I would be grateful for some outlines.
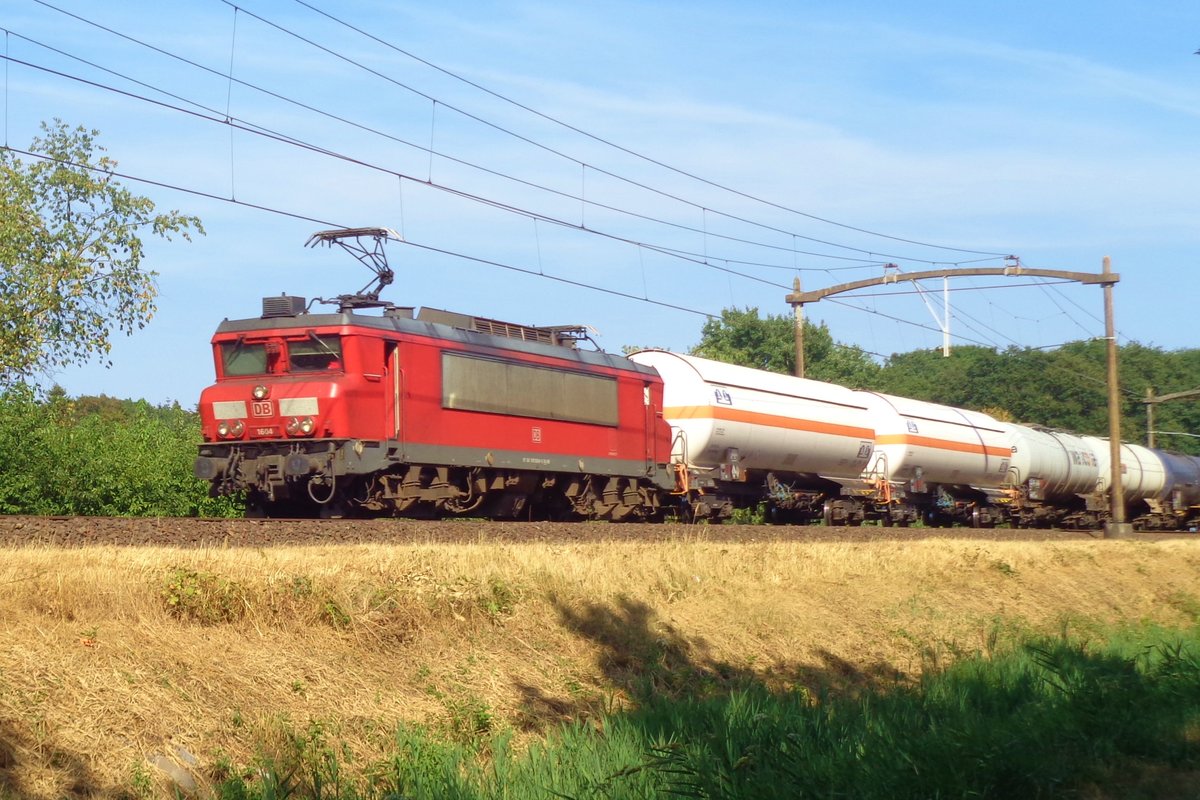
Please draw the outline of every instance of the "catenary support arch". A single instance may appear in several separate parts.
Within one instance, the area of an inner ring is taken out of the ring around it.
[[[795,373],[797,377],[805,377],[803,326],[803,306],[831,296],[869,287],[939,278],[990,276],[1013,276],[1053,278],[1089,285],[1101,285],[1104,293],[1105,335],[1107,346],[1107,377],[1111,476],[1110,485],[1111,522],[1105,525],[1105,535],[1114,537],[1129,535],[1133,529],[1126,520],[1121,465],[1119,386],[1117,371],[1117,348],[1111,288],[1119,281],[1119,275],[1111,271],[1111,258],[1104,256],[1102,273],[1091,273],[1023,267],[1015,257],[1010,257],[1015,263],[1002,267],[948,268],[906,273],[894,271],[875,278],[856,281],[807,292],[802,291],[799,278],[794,279],[794,291],[785,298],[793,308],[796,352]]]

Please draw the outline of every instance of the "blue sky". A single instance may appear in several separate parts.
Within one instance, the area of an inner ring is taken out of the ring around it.
[[[878,275],[887,261],[910,273],[948,262],[997,267],[1008,253],[1035,267],[1098,273],[1107,254],[1117,272],[1116,319],[1121,338],[1173,349],[1193,346],[1200,242],[1200,8],[1193,3],[621,3],[418,3],[294,0],[186,0],[171,3],[5,0],[4,143],[24,149],[50,117],[94,128],[123,173],[239,201],[243,206],[128,180],[161,207],[200,215],[209,234],[192,244],[150,242],[147,266],[159,272],[159,312],[145,331],[116,341],[110,370],[94,365],[52,375],[70,394],[105,394],[193,404],[212,373],[208,340],[220,319],[256,316],[263,295],[332,296],[364,286],[370,275],[342,252],[302,247],[318,223],[247,207],[249,203],[339,225],[394,227],[408,242],[388,246],[397,281],[383,295],[397,304],[443,308],[528,324],[589,324],[606,350],[641,344],[683,350],[697,342],[704,315],[732,305],[789,314],[784,298],[797,274],[807,290]],[[1044,347],[1103,334],[1100,290],[1065,284],[992,289],[1000,279],[954,281],[952,333],[956,342]],[[919,295],[877,292],[806,307],[840,339],[880,355],[941,346],[941,334]],[[230,128],[224,117],[342,155],[342,159]],[[192,115],[45,72],[47,68],[199,112]],[[206,67],[208,72],[73,18],[65,11]],[[940,313],[941,281],[926,285]],[[317,11],[371,33],[376,42]],[[122,74],[119,78],[61,53]]]

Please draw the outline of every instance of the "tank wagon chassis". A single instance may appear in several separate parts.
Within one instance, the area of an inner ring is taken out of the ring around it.
[[[873,523],[885,527],[907,527],[919,524],[928,527],[962,526],[983,529],[1004,526],[1022,529],[1098,530],[1109,518],[1108,500],[1100,491],[1064,505],[1049,504],[1039,496],[1036,488],[1010,486],[998,491],[987,491],[964,485],[927,487],[916,490],[910,485],[894,485],[881,479],[846,485],[794,475],[779,476],[769,472],[764,475],[748,473],[744,481],[735,483],[692,478],[688,502],[672,505],[691,520],[707,519],[720,522],[732,518],[737,509],[761,511],[766,521],[777,524],[818,524],[855,527]],[[1189,515],[1160,509],[1138,515],[1132,520],[1136,530],[1157,531],[1177,530],[1196,523]]]

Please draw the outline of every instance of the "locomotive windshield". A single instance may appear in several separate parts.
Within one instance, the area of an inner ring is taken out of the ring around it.
[[[236,342],[224,343],[220,345],[224,375],[228,377],[234,377],[267,374],[267,355],[265,343],[247,344],[240,340]]]
[[[288,361],[291,372],[317,372],[341,368],[341,350],[340,337],[333,335],[319,336],[312,333],[309,338],[303,341],[287,341]]]
[[[224,377],[239,377],[284,373],[314,373],[341,369],[341,341],[339,336],[309,334],[306,338],[293,340],[274,339],[263,342],[247,342],[241,339],[231,342],[224,342],[219,345]]]

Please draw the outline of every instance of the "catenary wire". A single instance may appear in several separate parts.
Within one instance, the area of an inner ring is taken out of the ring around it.
[[[791,288],[784,284],[776,283],[757,276],[724,267],[698,259],[685,257],[653,243],[645,242],[595,229],[583,227],[575,223],[545,214],[487,198],[462,190],[419,178],[301,140],[237,118],[214,117],[188,109],[19,59],[9,57],[8,61],[117,94],[238,130],[371,170],[414,182],[457,197],[531,219],[536,219],[572,230],[580,231],[621,243],[644,247],[677,259],[784,290]]]
[[[233,126],[237,129],[361,166],[411,180],[459,196],[526,216],[573,229],[580,229],[578,225],[548,216],[522,210],[464,192],[424,181],[298,140],[257,126],[251,127],[242,120],[219,119],[129,92],[18,59],[6,56],[6,60],[129,97],[210,121]],[[551,275],[542,275],[552,280],[665,307],[674,308],[709,318],[714,314],[671,304]],[[131,175],[120,175],[131,180],[178,190],[261,210],[276,210],[263,205],[245,202]],[[433,251],[536,276],[539,272],[426,245],[414,245]],[[936,333],[942,332],[938,329],[851,304],[831,301],[849,308],[880,316]],[[667,250],[661,250],[653,245],[589,229],[582,230],[631,245],[643,247],[675,257],[681,257]],[[710,264],[685,258],[701,265],[785,289],[790,288]],[[985,347],[994,347],[995,343],[985,342],[951,333],[955,338]],[[337,225],[302,216],[280,212],[298,218],[338,227]],[[9,147],[14,152],[37,155]],[[190,103],[202,108],[200,104]]]
[[[857,267],[835,268],[826,268],[808,267],[802,268],[792,267],[788,267],[781,265],[774,265],[762,264],[759,262],[747,262],[749,265],[762,266],[770,268],[779,269],[785,269],[798,271],[803,270],[809,270],[822,271],[829,272],[835,269],[858,269],[869,268],[874,265],[864,265]],[[664,254],[670,255],[681,251],[677,251],[673,248],[657,248],[652,245],[645,245],[650,249],[654,249]],[[621,241],[631,244],[639,245],[640,246],[644,244],[633,240],[627,239],[620,237],[616,237]],[[695,263],[701,263],[702,265],[711,267],[717,269],[721,269],[710,263],[707,263],[711,260],[707,258],[702,261],[698,261]],[[713,256],[715,257],[711,257],[716,260],[721,261],[728,263],[740,263],[736,260],[730,259],[726,259]],[[844,257],[834,256],[827,254],[812,254],[820,257],[837,258],[846,258]],[[521,213],[521,209],[516,209],[512,207],[507,207],[503,204],[499,204],[498,208],[499,207],[503,207],[508,208],[516,213]],[[560,220],[547,219],[547,221],[553,222],[556,224],[565,224]],[[328,154],[332,154],[332,151],[325,151],[321,148],[314,148],[319,152],[327,152]],[[755,279],[750,276],[746,276],[736,272],[731,272],[742,277],[750,277],[751,279]],[[584,202],[592,202],[582,198],[578,198],[571,196],[572,197],[577,200],[581,200]],[[286,137],[280,134],[281,140],[290,140],[290,137]],[[469,199],[473,199],[469,193],[461,195]],[[163,92],[169,96],[175,97],[182,100],[184,98],[179,98],[175,95],[169,94],[171,93]],[[955,262],[923,262],[926,263],[957,263]],[[789,248],[781,247],[777,249],[785,251],[789,250]],[[993,260],[990,258],[986,259],[978,259],[974,261],[980,261]],[[687,228],[692,231],[701,232],[694,228]],[[148,87],[153,89],[156,91],[164,91],[153,87]],[[568,222],[569,227],[576,228],[581,227],[579,226],[571,225],[570,226]],[[393,172],[393,174],[397,174],[402,180],[404,176]],[[996,258],[1002,257],[998,253],[995,257]],[[49,7],[53,8],[54,7],[44,3],[43,4]],[[194,104],[199,107],[204,108],[198,104]],[[618,211],[623,211],[620,209],[612,209]],[[969,262],[956,262],[959,263],[971,263]],[[191,103],[192,101],[183,100],[187,102]],[[923,243],[911,242],[917,244],[921,244]],[[145,84],[141,84],[139,85],[149,86]],[[410,180],[418,180],[416,179],[410,178]],[[245,204],[252,206],[255,204]],[[798,252],[793,249],[792,252]],[[566,193],[562,193],[566,196],[570,196],[565,194]],[[238,6],[234,6],[235,10]],[[754,244],[752,241],[748,243]],[[56,51],[61,53],[63,51]],[[99,67],[103,70],[105,68]],[[438,154],[444,156],[445,158],[444,154]],[[960,321],[962,317],[960,314]],[[902,240],[905,241],[911,241],[909,240]],[[979,287],[982,288],[988,288],[986,287]],[[865,309],[858,309],[861,310],[867,310]],[[230,5],[234,5],[231,2]],[[118,72],[113,74],[119,74]],[[220,72],[215,74],[221,74]],[[246,124],[252,124],[251,122]],[[544,186],[539,188],[545,188]],[[533,218],[539,218],[534,216]],[[890,238],[896,238],[895,236]],[[834,246],[840,246],[839,244]],[[91,63],[89,62],[83,62],[86,63]],[[510,176],[504,176],[507,177],[512,177]],[[244,120],[241,122],[245,122]]]
[[[463,166],[559,197],[641,220],[704,236],[780,252],[837,260],[864,261],[860,258],[815,252],[708,231],[603,203],[517,177],[431,148],[356,122],[219,71],[76,15],[64,11],[68,16],[193,67],[313,113]],[[181,96],[29,37],[7,30],[17,37],[43,48],[153,91],[207,111],[227,122],[233,119],[229,114]],[[914,259],[919,262],[935,266],[974,263],[996,260],[1001,256],[953,262]],[[283,139],[303,141],[244,119],[238,119],[241,123]],[[83,79],[6,56],[7,60],[77,80]],[[747,262],[751,265],[790,270],[796,269],[785,265],[758,264]],[[415,181],[436,185],[432,180],[403,176]],[[121,91],[101,84],[92,84],[111,91]],[[717,260],[733,263],[732,259],[713,256]],[[595,230],[584,225],[578,225],[581,230]],[[673,248],[663,248],[663,252],[671,252]],[[129,95],[139,99],[148,99],[135,95]],[[868,266],[883,262],[873,261]]]
[[[345,224],[329,221],[303,214],[214,194],[209,192],[132,174],[64,160],[16,148],[3,148],[12,153],[79,169],[83,169],[191,195],[274,214],[331,228],[348,228]],[[547,274],[538,271],[412,241],[402,241],[408,246],[507,270],[542,278],[573,286],[708,318],[719,318],[721,315],[669,302],[651,299],[575,280]]]
[[[514,106],[590,139],[669,171],[748,200],[816,221],[871,236],[936,249],[1003,258],[1003,254],[940,245],[894,236],[839,222],[785,206],[730,187],[668,164],[589,132],[555,117],[544,113],[429,61],[357,27],[303,0],[294,0],[299,4],[382,45]],[[235,5],[229,0],[222,0],[230,5]]]
[[[254,13],[228,0],[221,0],[227,5],[277,30],[325,53],[427,100],[526,143],[586,168],[636,187],[693,207],[749,225],[841,249],[917,263],[933,263],[926,259],[877,252],[806,235],[758,222],[733,214],[716,210],[604,169],[550,147],[419,90],[281,25]],[[1006,259],[1010,254],[946,247],[893,237],[886,237],[920,246]],[[712,185],[750,199],[759,199],[713,183]],[[41,4],[53,8],[46,0],[34,0]],[[866,233],[871,232],[849,226],[841,226]],[[775,206],[783,210],[800,213],[782,206]]]
[[[502,204],[452,189],[433,184],[381,167],[279,134],[256,127],[250,127],[232,119],[219,119],[129,92],[18,59],[10,58],[6,60],[99,88],[210,121],[233,126],[240,130],[298,147],[403,178],[457,195],[525,215],[532,219],[537,219],[574,229],[579,229],[577,225],[533,212],[526,212],[506,207]],[[661,301],[653,300],[568,279],[546,275],[549,279],[639,301],[681,310],[707,317],[714,317],[711,313],[683,307]],[[260,210],[277,211],[267,206],[241,201],[183,187],[177,185],[125,174],[114,173],[131,180],[187,192]],[[538,275],[538,272],[430,246],[420,245],[426,249],[532,275]],[[936,333],[942,332],[938,329],[851,304],[830,300],[834,303],[856,310],[877,315]],[[653,245],[606,234],[586,228],[589,232],[629,244],[658,251]],[[335,227],[343,226],[285,212],[278,212],[286,215]],[[995,345],[951,333],[955,338],[985,347]],[[765,283],[769,282],[729,270],[721,270]],[[14,152],[37,156],[14,148],[8,148]],[[771,284],[777,288],[788,289],[785,285]],[[704,265],[720,270],[715,265]],[[660,251],[668,255],[675,255],[669,252]]]

